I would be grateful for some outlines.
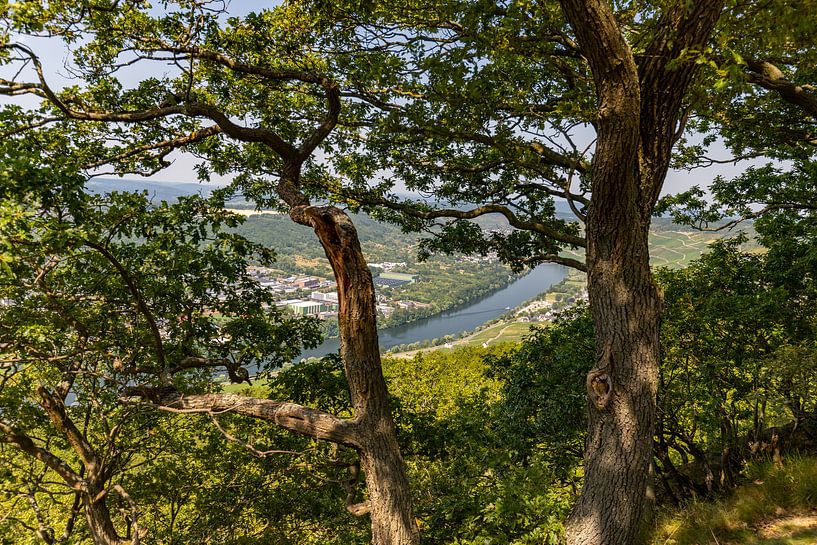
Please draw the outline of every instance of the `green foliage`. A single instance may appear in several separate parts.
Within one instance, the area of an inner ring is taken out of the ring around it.
[[[651,542],[657,545],[706,545],[729,542],[749,544],[790,544],[808,543],[809,541],[795,541],[796,531],[791,542],[759,539],[757,535],[762,526],[772,520],[795,514],[812,511],[817,505],[817,472],[814,458],[791,457],[781,464],[755,463],[746,468],[745,477],[747,482],[735,490],[733,494],[716,502],[696,502],[684,506],[682,510],[667,510],[657,517],[654,535]],[[804,538],[815,537],[810,531]]]
[[[559,542],[562,531],[562,523],[573,498],[569,488],[559,481],[549,460],[532,455],[523,465],[510,447],[521,440],[506,423],[502,413],[513,400],[504,398],[502,382],[487,375],[486,360],[503,357],[514,348],[505,344],[487,349],[468,347],[448,352],[436,351],[419,354],[412,359],[387,360],[385,368],[390,390],[394,394],[395,416],[415,496],[415,509],[427,542],[467,544],[506,543],[520,544],[537,543],[554,544]]]
[[[151,455],[125,475],[124,482],[139,505],[143,524],[147,525],[150,538],[157,543],[193,543],[241,545],[250,543],[315,544],[328,543],[345,544],[366,542],[367,524],[346,514],[343,508],[345,492],[337,483],[346,477],[342,458],[334,459],[328,447],[255,420],[228,415],[214,417],[222,429],[238,441],[228,441],[207,416],[177,415],[162,418],[149,437],[157,448],[142,451]],[[265,455],[260,457],[250,452],[242,443],[246,443]]]
[[[815,386],[814,293],[808,289],[795,291],[780,273],[780,259],[769,253],[746,253],[741,250],[743,237],[714,243],[710,251],[684,269],[658,271],[657,278],[664,292],[665,314],[662,326],[662,357],[658,398],[659,412],[656,445],[658,472],[672,482],[666,496],[705,493],[723,477],[725,485],[745,460],[774,442],[768,429],[792,422],[811,422],[817,409],[812,391]],[[491,377],[499,379],[503,393],[495,419],[504,426],[510,454],[523,462],[533,455],[545,458],[565,482],[570,480],[582,450],[586,400],[584,378],[594,361],[593,330],[586,308],[576,307],[546,328],[538,329],[517,349],[489,360]],[[705,470],[724,473],[706,477]],[[674,473],[681,468],[686,478]]]
[[[532,334],[517,349],[501,357],[489,360],[491,374],[503,383],[503,399],[497,412],[497,416],[515,441],[508,445],[513,456],[523,462],[537,452],[544,456],[565,475],[571,473],[582,452],[586,397],[583,379],[594,363],[593,327],[586,307],[577,304],[546,327],[534,329]]]
[[[665,416],[663,420],[664,431],[677,450],[708,451],[739,447],[742,436],[760,437],[765,426],[783,423],[802,412],[799,408],[811,397],[794,377],[813,373],[813,359],[790,359],[788,366],[777,363],[803,343],[812,344],[814,316],[806,302],[812,296],[802,292],[790,292],[776,274],[776,264],[768,254],[746,254],[738,250],[742,239],[738,238],[713,244],[710,252],[686,269],[676,271],[662,270],[658,276],[665,292],[666,311],[662,331],[664,353],[659,403]]]
[[[349,456],[224,415],[221,424],[232,436],[297,452],[305,467],[248,461],[239,441],[224,449],[220,435],[199,425],[163,430],[152,414],[132,413],[116,399],[121,385],[166,374],[190,355],[228,358],[235,366],[261,361],[274,368],[317,340],[317,325],[277,314],[271,300],[243,274],[247,259],[270,260],[271,254],[234,233],[236,219],[222,211],[224,194],[153,205],[142,195],[87,196],[72,171],[112,164],[117,173],[152,173],[167,166],[167,150],[180,146],[204,159],[198,176],[235,175],[235,189],[257,204],[281,208],[273,179],[281,175],[281,143],[296,147],[319,125],[335,128],[314,156],[303,157],[302,190],[312,198],[337,201],[431,236],[420,251],[489,253],[519,269],[576,248],[582,240],[579,224],[556,214],[555,198],[568,197],[581,219],[593,176],[584,134],[598,117],[594,82],[557,3],[414,2],[289,2],[240,17],[227,15],[216,3],[163,2],[7,2],[1,9],[0,64],[37,81],[29,46],[8,47],[17,36],[43,36],[71,46],[71,84],[47,93],[42,82],[22,89],[2,82],[3,94],[49,96],[49,102],[29,110],[11,104],[0,113],[2,157],[0,164],[0,298],[16,303],[0,310],[3,374],[0,413],[72,463],[78,463],[64,437],[51,428],[33,391],[39,384],[80,394],[69,412],[99,448],[113,448],[112,479],[133,488],[148,482],[138,504],[157,507],[144,521],[157,541],[239,543],[256,534],[260,543],[361,542],[366,531],[339,511],[339,487],[318,484],[343,479]],[[664,333],[661,438],[670,438],[668,461],[682,461],[693,448],[733,446],[767,399],[770,415],[812,412],[814,286],[812,118],[748,85],[752,57],[780,59],[786,80],[804,85],[814,80],[814,30],[811,0],[727,6],[711,43],[670,60],[670,70],[690,60],[700,67],[695,89],[681,98],[691,121],[681,127],[704,134],[702,146],[681,144],[677,164],[693,165],[720,134],[735,152],[795,160],[792,174],[757,168],[715,190],[721,205],[734,213],[751,214],[755,203],[774,204],[778,213],[757,222],[769,250],[767,257],[745,256],[725,243],[686,272],[662,273],[669,312]],[[583,372],[593,363],[590,323],[579,310],[510,354],[491,354],[491,377],[482,377],[480,351],[423,357],[413,363],[436,382],[404,369],[394,375],[400,429],[429,543],[553,542],[568,505],[583,404]],[[3,501],[22,512],[3,520],[8,534],[37,524],[23,499],[26,493],[61,520],[71,508],[47,487],[56,478],[2,445],[16,495]],[[346,403],[336,362],[324,361],[272,377],[275,394],[342,409]],[[638,59],[684,6],[627,2],[614,4],[618,22]],[[454,217],[472,203],[487,203],[521,230],[435,218],[435,207]],[[436,291],[417,282],[418,297],[448,304],[474,291],[463,281]],[[142,111],[138,124],[81,122],[64,113],[73,109],[121,120]],[[719,217],[695,191],[686,197],[690,221]],[[209,373],[189,371],[175,378],[182,389],[213,389]],[[327,116],[327,88],[342,88],[339,124]],[[213,122],[224,132],[182,143]],[[283,499],[302,490],[298,479],[308,479],[303,503]],[[398,187],[434,197],[417,200],[400,197]],[[161,449],[141,436],[158,426]],[[238,120],[253,137],[236,138]],[[193,477],[206,480],[206,486],[182,486]],[[65,171],[49,172],[43,165],[66,165]],[[122,435],[112,441],[109,423]],[[311,474],[322,459],[332,463]]]
[[[249,260],[270,261],[270,251],[224,229],[235,227],[240,219],[224,211],[222,200],[186,197],[173,204],[149,202],[145,194],[90,195],[83,191],[83,179],[64,170],[42,166],[35,157],[18,148],[0,159],[0,302],[0,413],[3,422],[79,472],[87,457],[66,427],[74,426],[100,459],[103,489],[120,484],[143,506],[153,506],[152,513],[143,513],[142,523],[158,541],[167,538],[187,522],[177,517],[182,495],[189,500],[192,467],[206,465],[215,443],[203,448],[201,428],[183,419],[171,421],[119,399],[123,388],[136,382],[173,381],[187,391],[213,388],[211,370],[186,369],[183,361],[193,355],[226,360],[233,370],[260,360],[270,368],[292,359],[303,346],[313,346],[320,340],[316,322],[278,313],[269,296],[246,273]],[[64,474],[12,446],[5,435],[0,443],[0,457],[8,473],[3,479],[3,519],[0,536],[35,535],[35,529],[57,535],[65,530],[76,543],[88,542],[84,519],[80,513],[74,533],[68,530],[75,494],[65,494]],[[131,509],[123,497],[112,492],[106,501],[111,511],[124,513],[113,522],[124,534]],[[47,406],[46,394],[53,395],[70,425],[59,422]],[[201,456],[198,462],[178,465],[192,451]],[[231,526],[229,521],[203,509],[193,518],[212,516]],[[235,476],[216,472],[215,480]]]
[[[338,355],[331,355],[320,359],[314,358],[302,362],[295,366],[290,367],[270,377],[267,383],[270,398],[291,400],[298,403],[325,411],[338,416],[349,416],[351,411],[351,401],[349,397],[348,384],[343,373],[343,364]]]

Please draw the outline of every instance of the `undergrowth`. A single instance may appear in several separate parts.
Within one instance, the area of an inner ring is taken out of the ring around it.
[[[776,535],[765,539],[758,530],[772,521],[799,514],[812,514],[817,507],[817,458],[800,456],[786,458],[782,463],[774,464],[769,462],[752,464],[744,472],[746,484],[739,486],[729,496],[716,501],[693,501],[679,509],[666,510],[656,518],[656,526],[651,543],[655,545],[724,545],[728,543],[746,545],[796,545],[817,543],[817,528],[794,529],[785,536]]]

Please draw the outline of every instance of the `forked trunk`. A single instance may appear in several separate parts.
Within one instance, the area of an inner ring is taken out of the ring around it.
[[[639,171],[639,89],[635,66],[629,49],[616,31],[612,16],[608,11],[599,23],[608,33],[613,50],[596,52],[598,64],[607,67],[612,57],[618,59],[597,89],[599,93],[598,137],[593,164],[593,199],[588,211],[586,225],[588,293],[595,334],[596,358],[594,367],[587,375],[588,427],[584,459],[585,479],[583,490],[567,523],[568,545],[632,545],[639,543],[645,512],[650,474],[658,379],[660,298],[651,276],[648,247],[649,215],[644,213],[643,192]],[[584,11],[588,4],[580,4],[573,17],[590,17],[598,14]],[[566,2],[566,9],[577,6]]]

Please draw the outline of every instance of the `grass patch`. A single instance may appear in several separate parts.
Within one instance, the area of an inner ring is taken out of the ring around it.
[[[728,497],[712,502],[693,502],[678,510],[668,511],[658,516],[652,545],[801,545],[817,543],[817,474],[817,458],[793,457],[778,466],[767,463],[751,465],[746,472],[747,484],[740,486]]]
[[[499,322],[501,323],[494,324],[472,336],[472,337],[468,339],[468,344],[480,344],[491,339],[501,332],[502,330],[507,324],[503,322]]]
[[[520,342],[530,331],[531,325],[536,325],[526,322],[501,322],[482,331],[469,338],[465,344],[470,345],[482,345],[482,343],[487,342],[492,345],[507,342]]]

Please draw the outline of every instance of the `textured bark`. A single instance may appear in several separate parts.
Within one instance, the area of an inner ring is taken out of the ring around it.
[[[82,500],[86,519],[93,541],[95,545],[120,545],[126,542],[118,534],[112,522],[111,515],[105,498],[106,494],[104,488],[93,482],[89,487],[87,493],[84,493]]]
[[[585,455],[585,481],[582,493],[567,523],[567,543],[593,545],[631,544],[637,542],[644,510],[651,456],[657,385],[659,296],[651,281],[647,240],[649,223],[640,212],[638,162],[640,138],[640,89],[636,64],[607,4],[601,1],[563,1],[563,8],[584,49],[597,83],[599,109],[597,146],[593,166],[593,196],[586,221],[588,292],[596,339],[596,364],[587,377],[589,416]]]
[[[588,221],[588,288],[596,338],[596,365],[588,376],[589,414],[585,461],[585,486],[568,524],[569,544],[630,544],[638,542],[648,485],[654,425],[658,367],[658,332],[660,312],[660,298],[651,280],[647,252],[647,235],[645,227],[629,224],[620,217],[614,230],[589,236],[590,228],[602,230],[610,223]]]
[[[63,401],[40,385],[36,390],[41,398],[41,405],[45,410],[56,429],[65,437],[82,462],[84,469],[85,477],[82,484],[80,496],[89,530],[95,545],[119,545],[124,542],[117,532],[112,520],[111,514],[107,504],[107,494],[106,485],[109,479],[110,470],[98,455],[88,440],[68,415]]]
[[[817,94],[811,86],[804,86],[788,80],[780,69],[770,62],[763,60],[746,59],[747,69],[746,76],[748,81],[759,86],[776,93],[785,101],[798,107],[809,116],[817,118]]]
[[[126,395],[139,396],[149,399],[158,405],[182,412],[195,412],[210,413],[231,412],[274,423],[283,428],[299,434],[348,446],[354,448],[358,447],[356,427],[354,423],[324,412],[293,403],[249,397],[233,394],[202,394],[184,395],[172,388],[166,390],[154,388],[132,388],[126,391]]]
[[[369,510],[372,527],[372,543],[376,545],[412,545],[420,542],[419,531],[413,515],[408,484],[388,401],[387,389],[382,372],[376,323],[376,301],[372,277],[362,252],[356,230],[350,218],[340,209],[329,206],[322,207],[301,205],[292,208],[291,217],[298,223],[310,225],[317,235],[333,268],[339,294],[339,324],[341,343],[340,353],[349,385],[357,434],[357,447],[369,495]]]
[[[594,75],[598,102],[597,140],[592,169],[592,198],[586,221],[588,292],[596,339],[596,363],[587,377],[588,411],[584,488],[567,523],[567,540],[570,545],[630,545],[641,542],[648,501],[658,379],[661,297],[651,277],[648,246],[650,216],[668,170],[670,153],[679,129],[680,109],[695,68],[694,63],[679,63],[671,69],[667,65],[685,48],[705,44],[723,5],[717,0],[705,0],[688,9],[685,4],[669,9],[640,63],[635,58],[617,24],[609,3],[603,0],[562,0],[562,7]]]

